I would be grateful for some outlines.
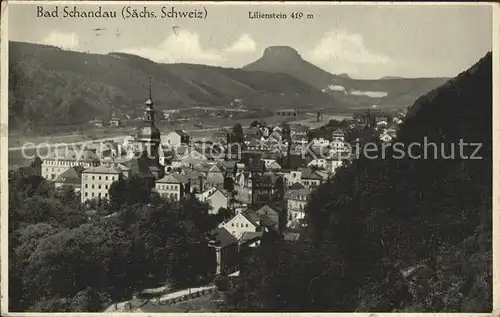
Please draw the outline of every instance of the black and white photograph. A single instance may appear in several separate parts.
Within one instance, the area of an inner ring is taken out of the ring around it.
[[[491,3],[467,3],[201,2],[91,2],[9,1],[2,4],[2,64],[1,159],[2,316],[21,316],[26,313],[119,313],[127,315],[162,313],[373,313],[491,313],[496,307],[493,295],[494,189],[493,163],[494,105],[498,98],[498,7]]]

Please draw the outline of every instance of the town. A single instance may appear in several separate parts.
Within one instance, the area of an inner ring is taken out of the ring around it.
[[[216,253],[213,276],[239,274],[238,254],[248,248],[259,247],[264,236],[268,233],[287,241],[298,241],[307,225],[305,207],[315,189],[335,176],[336,170],[347,164],[353,159],[349,152],[352,145],[360,142],[360,138],[377,135],[381,142],[391,142],[405,113],[393,117],[375,116],[377,112],[369,108],[364,116],[355,116],[351,119],[340,121],[332,120],[324,126],[312,129],[305,125],[292,123],[298,112],[294,109],[280,109],[275,113],[283,118],[283,122],[272,126],[254,119],[246,128],[237,123],[232,130],[222,128],[199,140],[193,140],[188,133],[182,130],[172,130],[162,135],[155,124],[156,112],[151,94],[145,103],[143,121],[134,134],[126,137],[120,142],[92,143],[57,149],[42,158],[35,158],[31,166],[19,169],[25,173],[38,175],[53,183],[56,189],[71,188],[80,198],[86,214],[90,216],[97,213],[106,218],[115,216],[117,212],[104,215],[96,209],[110,198],[110,190],[114,183],[134,177],[152,180],[152,191],[167,200],[177,202],[189,197],[194,198],[209,205],[209,213],[222,215],[222,220],[207,239],[206,243]],[[120,309],[133,309],[130,303]]]

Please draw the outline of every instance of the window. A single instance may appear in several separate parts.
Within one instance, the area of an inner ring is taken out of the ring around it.
[[[108,189],[109,186],[107,185],[105,185],[105,189]]]
[[[93,174],[92,179],[93,180],[95,180],[95,176]]]
[[[85,184],[85,188],[88,188],[88,184]]]
[[[249,227],[247,223],[246,225],[247,229]]]
[[[85,197],[89,196],[88,195],[88,194],[89,193],[85,192]]]
[[[99,180],[103,179],[101,178],[103,177],[99,176]]]
[[[108,176],[107,177],[106,175],[105,180],[108,180]]]
[[[93,193],[92,191],[91,196],[94,197],[95,195],[94,191]]]
[[[231,223],[231,226],[234,227],[234,223]],[[233,232],[234,234],[234,231]]]
[[[92,189],[96,188],[95,187],[95,185],[92,185]]]
[[[98,193],[98,197],[101,197],[101,193]]]

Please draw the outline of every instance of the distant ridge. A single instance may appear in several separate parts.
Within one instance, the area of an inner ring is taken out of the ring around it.
[[[365,108],[377,103],[380,108],[404,108],[410,105],[421,95],[444,83],[448,78],[402,78],[390,76],[379,79],[364,80],[360,79],[353,79],[344,73],[338,75],[332,74],[303,59],[295,49],[287,46],[270,46],[264,50],[262,57],[243,67],[244,70],[257,71],[264,71],[274,73],[283,73],[291,75],[334,96],[342,103],[353,109]]]
[[[11,127],[23,129],[29,126],[71,125],[86,122],[96,117],[109,117],[110,105],[119,114],[129,113],[132,117],[142,115],[142,106],[147,94],[147,84],[151,76],[154,88],[154,99],[158,110],[186,108],[196,106],[226,107],[235,99],[241,99],[247,107],[262,107],[271,110],[281,107],[322,107],[345,112],[346,108],[333,97],[303,81],[287,74],[273,74],[202,65],[186,64],[159,64],[145,58],[125,53],[94,54],[62,50],[57,47],[18,42],[9,42],[9,116]]]

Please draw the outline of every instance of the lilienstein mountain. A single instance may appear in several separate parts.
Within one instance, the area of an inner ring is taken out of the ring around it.
[[[23,129],[28,125],[36,130],[36,126],[65,125],[79,124],[100,116],[108,116],[111,110],[119,115],[140,113],[140,106],[147,91],[148,82],[151,76],[157,109],[178,109],[196,106],[227,107],[232,100],[241,99],[247,107],[274,109],[281,107],[305,109],[316,108],[325,109],[337,113],[352,113],[352,109],[366,108],[376,103],[381,107],[407,107],[419,96],[443,83],[444,78],[424,78],[412,79],[394,78],[375,80],[355,80],[344,74],[337,75],[331,74],[304,60],[297,51],[289,47],[276,46],[267,48],[260,59],[240,69],[225,68],[191,64],[160,64],[137,56],[121,53],[110,53],[105,55],[68,51],[51,46],[14,42],[9,42],[9,123],[11,128]],[[388,94],[380,99],[363,95],[363,92],[380,92]],[[337,91],[328,88],[343,87],[346,91]],[[350,90],[362,93],[350,94]]]

